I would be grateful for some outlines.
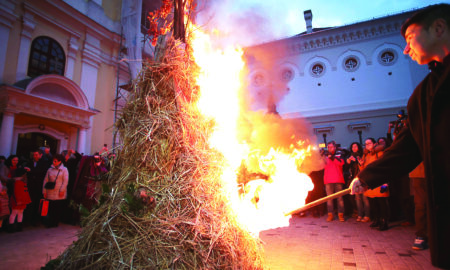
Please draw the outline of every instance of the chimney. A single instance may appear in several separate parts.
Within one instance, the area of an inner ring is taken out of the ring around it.
[[[306,32],[307,34],[312,33],[312,14],[311,10],[307,10],[305,11],[304,12],[304,18],[306,23],[306,27],[307,31]]]

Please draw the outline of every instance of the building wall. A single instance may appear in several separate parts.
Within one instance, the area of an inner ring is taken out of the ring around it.
[[[403,13],[372,20],[297,36],[251,47],[245,50],[248,70],[249,91],[252,98],[252,110],[266,110],[271,101],[275,104],[278,112],[283,118],[305,118],[310,121],[318,142],[323,142],[323,134],[327,133],[327,141],[335,140],[346,148],[352,141],[359,141],[358,130],[362,131],[362,138],[386,136],[389,121],[397,120],[397,111],[406,108],[408,99],[416,85],[424,78],[428,71],[427,66],[419,66],[402,53],[406,42],[400,34],[400,27],[403,21],[412,14]],[[345,68],[345,61],[350,57],[356,59],[359,64],[353,69]],[[313,67],[317,64],[323,65],[324,71],[320,74],[314,74]],[[387,55],[394,55],[394,62],[384,62],[381,57]]]
[[[90,118],[89,126],[80,126],[59,122],[52,119],[39,117],[39,115],[31,115],[17,114],[14,121],[15,125],[22,126],[43,124],[56,132],[61,132],[67,135],[68,140],[67,147],[77,149],[80,136],[80,130],[87,128],[86,142],[80,151],[90,154],[100,150],[104,143],[112,145],[113,136],[114,106],[118,75],[117,70],[120,66],[120,84],[124,84],[130,80],[127,68],[121,67],[125,64],[118,64],[120,38],[120,15],[122,0],[105,1],[6,0],[0,4],[0,8],[8,11],[9,15],[0,15],[0,39],[6,42],[6,53],[0,60],[4,67],[0,77],[0,84],[13,86],[23,79],[27,79],[26,73],[28,64],[31,41],[40,36],[47,36],[57,41],[64,51],[66,59],[64,76],[73,81],[81,90],[88,100],[90,110],[96,114]],[[24,60],[26,61],[25,69],[20,67]],[[23,77],[19,74],[21,70],[25,72]],[[0,112],[4,111],[0,106]],[[94,10],[90,9],[95,6]]]

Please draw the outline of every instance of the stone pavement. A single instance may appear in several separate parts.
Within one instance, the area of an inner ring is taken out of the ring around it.
[[[313,270],[322,269],[437,269],[431,265],[429,249],[421,251],[416,251],[411,248],[415,237],[414,227],[403,227],[399,223],[390,223],[390,229],[382,232],[369,227],[369,223],[356,222],[355,218],[350,218],[343,222],[336,220],[327,223],[325,215],[319,218],[308,217],[292,217],[289,227],[279,228],[261,232],[260,237],[265,243],[266,262],[272,270],[281,269],[285,270],[294,269],[309,269]]]
[[[54,259],[64,251],[70,244],[77,239],[77,233],[82,229],[78,226],[73,226],[64,224],[60,224],[57,228],[33,227],[27,227],[21,232],[12,233],[0,232],[0,269],[17,270],[37,270],[46,264],[49,260]]]
[[[411,248],[414,237],[414,227],[401,227],[398,223],[391,223],[389,230],[382,232],[369,228],[369,223],[361,223],[352,218],[348,219],[344,222],[335,221],[326,223],[326,216],[316,218],[307,216],[302,218],[298,217],[292,218],[290,226],[261,232],[260,237],[264,243],[267,268],[272,270],[309,269],[313,270],[328,269],[436,269],[431,265],[429,250],[415,251]],[[0,269],[13,269],[37,270],[49,260],[55,258],[65,250],[76,238],[80,227],[62,224],[58,227],[49,229],[42,227],[26,227],[23,232],[8,234],[0,231]]]

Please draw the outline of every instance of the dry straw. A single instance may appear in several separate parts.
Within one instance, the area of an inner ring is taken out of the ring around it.
[[[58,269],[263,269],[262,247],[260,241],[238,226],[229,211],[227,198],[219,178],[223,161],[222,156],[208,147],[207,140],[213,126],[213,122],[199,115],[194,104],[198,95],[198,89],[193,82],[198,71],[188,51],[170,40],[159,63],[147,62],[124,109],[116,125],[123,143],[107,181],[111,189],[106,197],[106,201],[88,217],[77,241],[72,244],[59,258]],[[144,189],[157,203],[146,205],[138,196],[130,197],[133,192]]]

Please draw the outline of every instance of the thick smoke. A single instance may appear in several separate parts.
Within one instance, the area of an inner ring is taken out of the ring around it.
[[[276,1],[238,0],[216,0],[212,1],[204,0],[198,2],[198,10],[195,23],[208,30],[218,29],[220,33],[216,36],[216,40],[221,45],[238,44],[243,47],[259,44],[290,35],[293,27],[298,28],[298,33],[304,25],[303,23],[297,27],[289,18],[294,18],[302,21],[302,14],[299,10],[293,11],[292,8],[288,8]],[[299,16],[293,16],[294,13]]]
[[[286,13],[289,9],[277,1],[227,0],[202,2],[198,3],[198,12],[196,18],[196,24],[214,35],[213,40],[217,48],[224,48],[228,46],[239,46],[244,48],[246,65],[249,70],[256,66],[267,71],[266,78],[269,82],[262,90],[262,92],[255,95],[248,88],[243,91],[244,97],[243,115],[239,124],[241,140],[247,142],[252,150],[265,154],[272,148],[277,149],[282,149],[289,153],[290,145],[297,145],[298,141],[304,141],[306,145],[316,145],[315,138],[311,133],[312,129],[307,121],[303,119],[284,119],[278,115],[277,105],[289,91],[289,86],[286,81],[280,80],[281,75],[277,70],[279,55],[283,55],[282,44],[278,43],[270,51],[270,55],[267,51],[267,46],[260,51],[258,46],[248,47],[253,45],[271,41],[281,36],[284,25],[282,12]],[[306,159],[300,166],[302,172],[308,173],[321,168],[322,164],[320,159],[313,150],[313,156]],[[250,110],[251,104],[256,102],[263,104],[264,110],[255,112]],[[302,20],[302,25],[297,28],[304,27],[303,13],[298,11],[297,17]],[[247,165],[252,170],[251,159]],[[247,86],[251,85],[247,80]]]

